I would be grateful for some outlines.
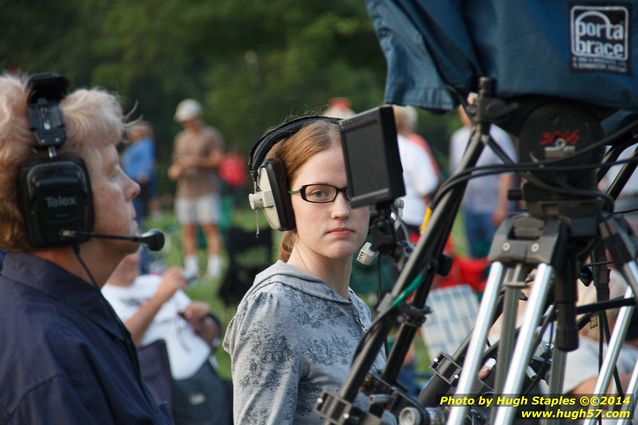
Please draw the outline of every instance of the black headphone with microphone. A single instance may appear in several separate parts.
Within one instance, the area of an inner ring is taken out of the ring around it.
[[[27,162],[20,169],[18,183],[18,205],[24,221],[27,240],[33,247],[43,247],[74,244],[88,240],[93,229],[94,215],[91,187],[88,171],[82,158],[58,158],[58,150],[66,141],[66,133],[64,119],[59,103],[67,94],[69,82],[64,76],[52,73],[32,75],[27,83],[29,91],[27,104],[30,127],[37,143],[37,151],[46,151],[47,157]],[[71,236],[62,236],[64,230],[85,232]]]
[[[152,251],[159,251],[164,246],[164,236],[159,230],[152,230],[139,236],[120,236],[94,233],[94,213],[92,192],[89,174],[83,159],[78,157],[62,158],[58,157],[58,151],[66,141],[66,129],[60,103],[66,95],[70,82],[64,76],[53,73],[44,73],[31,76],[28,81],[28,95],[27,106],[30,128],[37,143],[35,148],[39,151],[46,151],[47,157],[29,161],[20,168],[18,182],[18,206],[24,221],[24,226],[28,243],[35,247],[42,247],[75,245],[93,238],[121,239],[144,244]]]
[[[269,131],[261,137],[251,150],[249,160],[249,170],[254,183],[254,193],[249,193],[249,202],[252,209],[262,209],[268,223],[273,229],[282,231],[295,229],[295,219],[291,201],[288,191],[290,189],[286,170],[282,160],[276,157],[265,160],[268,153],[275,144],[292,136],[308,124],[318,121],[323,121],[335,124],[339,123],[341,119],[325,116],[313,115],[298,118],[287,122]]]

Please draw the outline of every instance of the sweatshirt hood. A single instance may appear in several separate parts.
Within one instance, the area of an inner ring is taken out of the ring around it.
[[[280,260],[260,273],[256,275],[254,283],[244,296],[245,299],[255,292],[270,284],[278,283],[294,289],[308,295],[322,299],[343,304],[350,304],[354,293],[349,287],[348,291],[350,300],[346,300],[325,284],[321,279],[303,272],[294,266]]]

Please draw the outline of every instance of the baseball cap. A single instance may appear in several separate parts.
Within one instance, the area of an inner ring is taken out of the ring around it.
[[[178,105],[175,113],[174,118],[177,122],[180,122],[198,117],[202,114],[202,109],[201,104],[197,101],[193,99],[183,99]]]

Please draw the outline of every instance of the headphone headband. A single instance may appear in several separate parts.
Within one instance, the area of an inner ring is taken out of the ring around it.
[[[65,143],[66,139],[65,125],[63,115],[59,103],[66,95],[70,82],[64,76],[53,73],[42,73],[31,76],[28,81],[28,88],[29,92],[27,104],[28,114],[31,130],[37,142],[37,149],[52,148],[59,148]]]
[[[249,160],[249,169],[254,181],[256,180],[259,166],[264,162],[266,156],[273,146],[280,141],[288,138],[296,133],[307,124],[317,121],[324,121],[337,124],[341,121],[340,119],[326,116],[316,115],[312,115],[294,119],[283,124],[265,133],[251,149]]]

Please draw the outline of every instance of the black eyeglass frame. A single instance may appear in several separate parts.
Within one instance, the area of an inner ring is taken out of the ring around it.
[[[330,203],[334,202],[340,192],[344,194],[346,200],[350,201],[347,191],[347,186],[342,188],[338,188],[335,186],[329,184],[319,183],[314,183],[301,186],[298,190],[289,190],[288,193],[292,195],[293,194],[300,194],[301,198],[305,201],[311,203],[323,204]],[[334,189],[334,195],[331,200],[321,201],[314,201],[308,199],[306,193],[306,189],[312,186],[322,186]]]

